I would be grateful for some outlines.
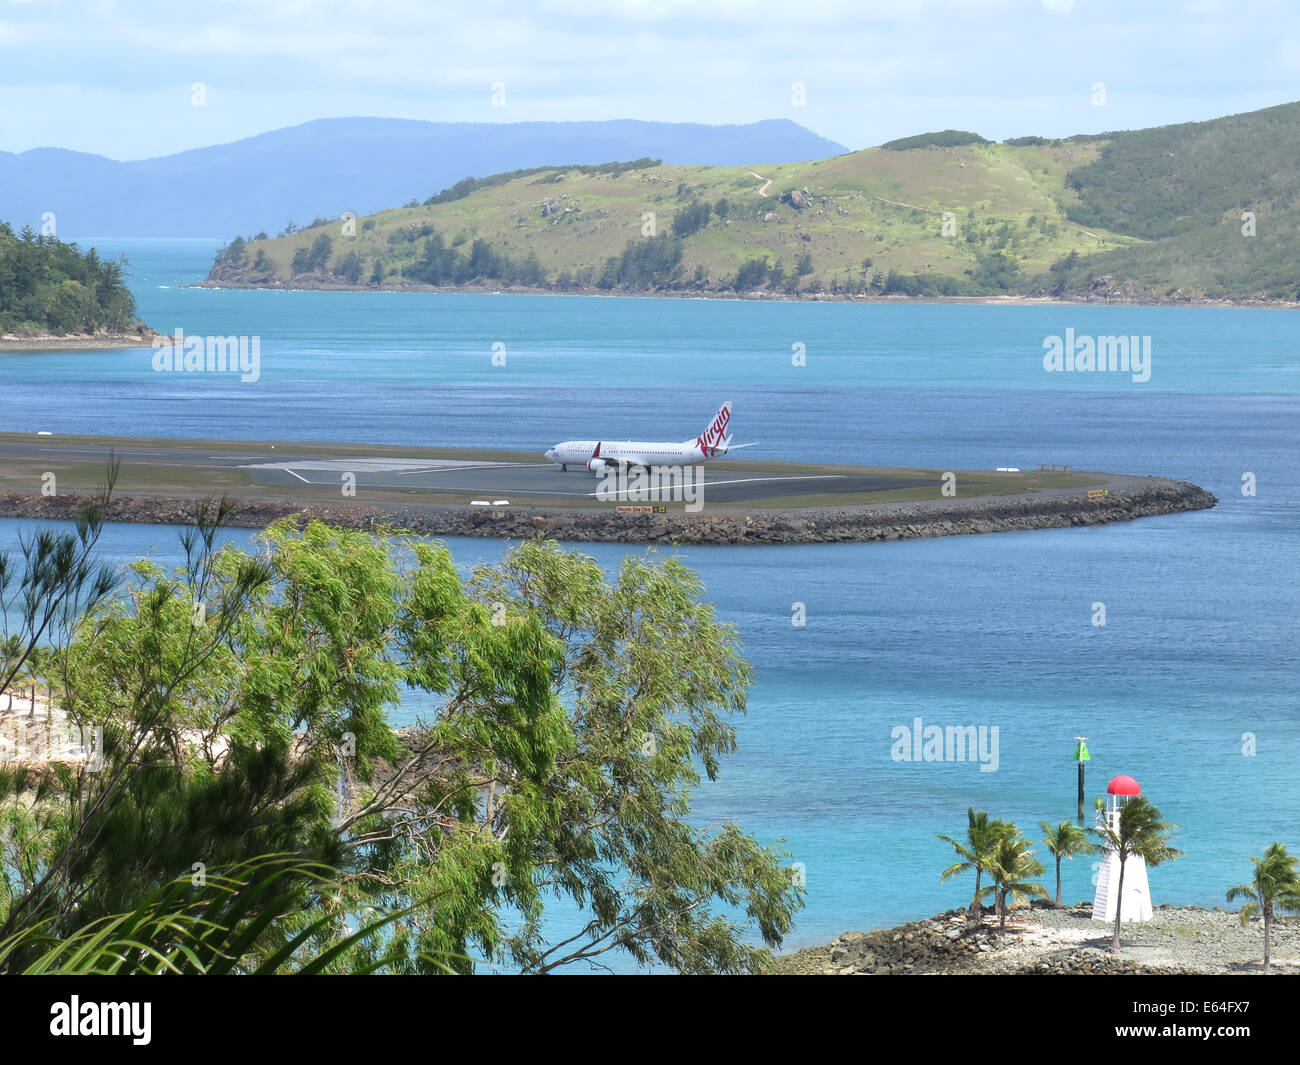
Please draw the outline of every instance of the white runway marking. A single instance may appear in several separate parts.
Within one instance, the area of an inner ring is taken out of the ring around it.
[[[514,469],[543,468],[551,465],[547,463],[492,463],[473,464],[465,463],[449,467],[445,465],[429,466],[422,468],[404,470],[382,471],[375,472],[394,472],[400,475],[428,472],[459,472],[467,470],[488,469]]]
[[[286,466],[283,466],[279,468],[288,473],[304,483],[309,484],[313,483]]]

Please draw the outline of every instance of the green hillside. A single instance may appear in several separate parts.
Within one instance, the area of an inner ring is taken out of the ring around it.
[[[646,159],[594,167],[553,167],[466,181],[429,199],[348,222],[322,219],[273,239],[237,240],[221,251],[208,281],[214,284],[389,288],[474,286],[641,292],[739,292],[938,295],[1039,294],[1163,299],[1207,296],[1296,298],[1296,176],[1291,166],[1300,142],[1300,103],[1248,115],[1142,131],[1060,140],[1026,137],[1000,145],[951,129],[819,161],[747,168],[668,166]],[[1257,236],[1241,236],[1241,211],[1257,211]]]

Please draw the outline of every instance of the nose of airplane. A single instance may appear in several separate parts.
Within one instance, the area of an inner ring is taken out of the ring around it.
[[[552,448],[545,451],[544,454],[549,460],[554,461],[555,459],[555,450],[556,449]]]

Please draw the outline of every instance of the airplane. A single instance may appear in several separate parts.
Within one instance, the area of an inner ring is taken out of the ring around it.
[[[732,403],[728,400],[717,412],[700,435],[694,439],[681,442],[599,441],[563,441],[544,452],[546,458],[567,471],[569,465],[583,465],[587,470],[597,473],[610,466],[642,467],[698,465],[741,447],[754,446],[750,444],[733,445],[727,432],[732,416]]]

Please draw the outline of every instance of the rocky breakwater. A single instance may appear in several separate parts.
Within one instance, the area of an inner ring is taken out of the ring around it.
[[[240,500],[230,524],[257,529],[291,514],[358,529],[386,523],[431,536],[485,537],[518,540],[542,536],[581,542],[671,543],[736,545],[882,541],[1092,525],[1208,508],[1218,502],[1212,494],[1188,482],[1114,475],[1103,489],[1048,490],[1038,493],[802,509],[704,510],[699,512],[619,513],[612,509],[497,508],[395,503],[325,503],[284,500]],[[191,521],[198,505],[194,497],[119,495],[111,499],[106,512],[110,521],[182,524]],[[46,497],[28,493],[0,493],[0,517],[71,519],[82,499],[74,495]]]
[[[1255,919],[1243,927],[1235,911],[1158,905],[1151,921],[1123,926],[1120,955],[1110,953],[1111,923],[1092,920],[1090,902],[1060,909],[1038,902],[1030,906],[1013,906],[1003,931],[990,910],[975,916],[957,909],[891,929],[846,932],[826,946],[813,947],[778,958],[778,972],[788,975],[924,975],[929,974],[1114,975],[1246,974],[1262,971],[1262,925]],[[1300,919],[1280,918],[1273,931],[1273,970],[1278,973],[1300,973]]]

